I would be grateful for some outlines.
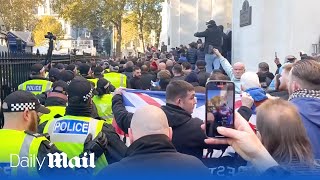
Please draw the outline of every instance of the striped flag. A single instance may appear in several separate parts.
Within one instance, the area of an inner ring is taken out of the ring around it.
[[[140,90],[136,90],[126,89],[123,93],[123,98],[124,104],[127,110],[130,112],[134,113],[136,109],[142,107],[146,105],[153,105],[159,107],[160,107],[166,104],[166,92],[164,91],[154,91]],[[196,95],[197,103],[195,107],[194,111],[192,115],[194,117],[196,117],[204,121],[205,119],[205,107],[206,99],[205,94],[201,94],[197,93]],[[236,110],[242,106],[240,94],[239,96],[237,93],[235,103],[235,108]],[[113,123],[116,129],[119,134],[123,135],[123,132],[117,127],[116,123]],[[251,123],[255,125],[255,115],[253,115],[250,120]]]
[[[136,90],[126,90],[123,94],[124,103],[128,111],[134,113],[136,109],[137,108],[142,107],[149,104],[149,105],[153,105],[159,107],[160,107],[166,104],[166,92],[162,91],[156,91]],[[194,110],[193,117],[197,117],[203,120],[205,119],[205,95],[203,94],[196,94],[197,104]]]

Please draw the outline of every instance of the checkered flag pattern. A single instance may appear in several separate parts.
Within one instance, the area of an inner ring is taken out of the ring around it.
[[[88,99],[93,97],[93,89],[91,89],[89,93],[87,95],[83,96],[84,101],[87,101]]]
[[[35,105],[37,104],[35,102],[31,102],[29,103],[21,103],[11,104],[11,112],[18,112],[26,110],[24,109],[34,110],[36,109]]]

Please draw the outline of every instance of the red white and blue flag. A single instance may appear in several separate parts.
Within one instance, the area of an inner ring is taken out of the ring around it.
[[[126,89],[123,93],[123,98],[124,104],[127,110],[130,112],[134,113],[136,109],[142,107],[146,105],[153,105],[159,107],[160,107],[166,104],[166,92],[164,91],[154,91],[140,90],[136,90]],[[194,111],[192,115],[194,117],[196,117],[204,121],[205,119],[205,107],[206,99],[205,94],[200,94],[196,94],[197,103],[195,107]],[[236,95],[235,106],[236,110],[241,107],[242,104],[240,95]],[[255,115],[253,115],[250,120],[251,124],[255,125]],[[114,124],[119,134],[123,134],[119,129],[116,124]]]

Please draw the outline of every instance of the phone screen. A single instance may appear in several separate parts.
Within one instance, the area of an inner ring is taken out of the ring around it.
[[[235,86],[233,82],[221,81],[209,81],[206,86],[206,117],[205,121],[206,125],[206,133],[208,137],[224,137],[217,132],[217,127],[221,126],[229,128],[234,128],[234,115],[235,93]]]

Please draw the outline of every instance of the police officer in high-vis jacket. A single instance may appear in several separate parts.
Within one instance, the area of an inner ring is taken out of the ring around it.
[[[98,66],[94,68],[94,78],[95,78],[94,80],[90,79],[87,79],[90,81],[94,83],[96,88],[97,88],[98,83],[97,83],[99,79],[103,78],[105,79],[107,78],[104,78],[104,71],[105,71],[102,66]],[[111,91],[109,92],[113,92],[116,88],[107,80],[109,84],[108,89]]]
[[[45,77],[45,69],[43,65],[41,64],[34,64],[33,66],[32,64],[31,71],[30,80],[27,81],[23,83],[18,86],[18,90],[22,90],[30,92],[36,95],[40,94],[49,90],[50,90],[51,86],[52,86],[52,82],[48,81]]]
[[[40,116],[40,120],[38,128],[38,132],[42,133],[45,126],[49,120],[53,120],[54,118],[58,118],[64,116],[68,98],[67,97],[67,92],[68,84],[61,80],[57,80],[59,81],[54,82],[50,91],[48,92],[47,93],[47,97],[45,101],[45,107],[46,107],[50,110],[50,114],[45,114]]]
[[[67,153],[69,158],[76,156],[82,151],[86,136],[90,133],[95,137],[101,132],[105,133],[108,140],[108,144],[105,150],[104,156],[100,157],[97,162],[96,165],[95,173],[97,173],[109,164],[120,160],[124,157],[127,146],[122,142],[112,126],[101,120],[94,119],[91,117],[92,103],[92,98],[94,94],[94,89],[90,82],[83,78],[78,78],[73,80],[72,80],[68,87],[67,94],[68,92],[68,103],[65,116],[48,122],[44,129],[44,133],[48,133],[50,136],[52,141],[58,148]]]
[[[4,116],[4,127],[0,131],[0,176],[17,176],[25,178],[30,176],[35,177],[39,176],[43,177],[47,177],[51,175],[70,175],[80,171],[74,171],[70,168],[50,168],[48,154],[62,153],[62,151],[58,150],[55,145],[50,142],[45,135],[36,133],[38,122],[38,113],[46,114],[50,112],[50,110],[41,105],[36,97],[32,93],[25,91],[16,91],[6,97],[2,105],[2,108]],[[82,157],[86,157],[86,154],[91,153],[95,153],[95,159],[99,158],[102,154],[107,142],[105,135],[101,133],[93,141],[91,134],[86,137],[86,142],[84,147],[77,156]],[[91,170],[92,174],[94,169],[83,169],[84,171]],[[82,169],[81,166],[75,170]]]
[[[115,88],[124,87],[124,88],[127,87],[127,76],[118,72],[119,71],[119,67],[117,66],[110,66],[110,72],[104,74],[104,78],[108,80]]]
[[[97,90],[98,94],[93,97],[93,101],[97,109],[99,117],[106,121],[108,124],[112,124],[113,117],[112,108],[112,96],[111,92],[115,91],[113,85],[112,87],[110,82],[103,78],[100,78],[97,82]]]

